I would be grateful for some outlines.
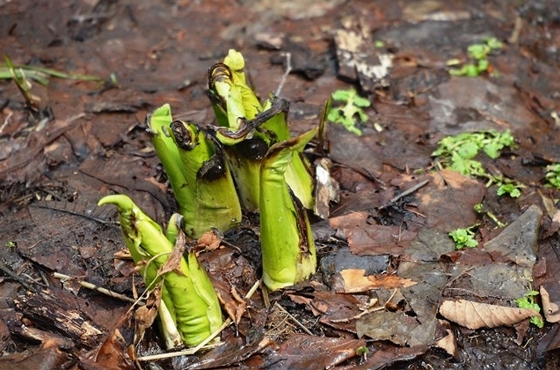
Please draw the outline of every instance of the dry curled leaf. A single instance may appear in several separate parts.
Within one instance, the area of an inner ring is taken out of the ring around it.
[[[451,327],[449,322],[444,320],[438,320],[439,324],[446,331],[447,335],[443,337],[436,342],[436,346],[443,349],[452,356],[457,359],[458,357],[458,350],[456,337],[454,332]]]
[[[540,290],[541,299],[542,301],[543,311],[547,321],[550,322],[555,323],[560,321],[560,307],[557,300],[558,296],[558,293],[553,293],[553,298],[544,285],[541,285]]]
[[[519,308],[487,304],[464,300],[445,300],[440,307],[440,313],[447,319],[470,329],[478,329],[484,327],[491,328],[501,326],[507,326],[515,324],[523,320],[535,316],[542,317],[537,311],[530,309]]]

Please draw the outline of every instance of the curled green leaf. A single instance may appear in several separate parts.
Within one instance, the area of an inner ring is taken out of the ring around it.
[[[153,289],[158,281],[163,281],[162,298],[166,310],[164,320],[174,320],[177,329],[186,345],[193,346],[198,345],[220,326],[222,319],[219,303],[209,278],[198,263],[195,256],[189,252],[188,260],[180,256],[175,262],[176,266],[168,266],[170,258],[174,251],[174,246],[163,233],[161,227],[137,207],[130,198],[124,195],[111,195],[103,198],[99,201],[99,205],[112,204],[118,207],[122,233],[135,263],[142,267],[145,282],[149,289]],[[184,234],[179,232],[177,239],[177,247],[185,248]],[[164,328],[173,323],[166,321]]]

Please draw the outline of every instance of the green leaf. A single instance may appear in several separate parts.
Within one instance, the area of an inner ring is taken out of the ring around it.
[[[490,158],[494,159],[498,158],[500,154],[499,152],[502,148],[502,147],[499,143],[495,142],[492,142],[484,146],[483,150]]]
[[[508,183],[506,184],[501,184],[498,189],[497,191],[497,195],[499,196],[503,195],[508,194],[510,197],[515,198],[519,197],[521,194],[521,192],[518,185],[512,183]]]
[[[476,142],[469,141],[462,144],[458,149],[458,155],[465,159],[470,159],[475,157],[478,153],[479,147]]]
[[[538,312],[542,312],[540,306],[536,303],[535,298],[539,293],[536,291],[532,290],[526,293],[524,297],[514,300],[518,307],[528,309],[532,309]],[[530,322],[540,328],[544,327],[544,321],[539,316],[534,316],[530,318]]]
[[[554,164],[546,167],[547,173],[545,174],[545,178],[547,182],[545,186],[549,188],[553,188],[560,189],[560,164]]]
[[[470,247],[468,248],[473,248],[477,246],[478,244],[479,243],[475,240],[471,238],[470,238],[465,241],[465,246]]]
[[[366,122],[368,118],[367,114],[362,109],[371,105],[370,101],[366,98],[360,97],[354,89],[348,90],[338,90],[333,93],[332,96],[334,100],[347,102],[344,106],[331,108],[327,115],[327,118],[330,122],[343,124],[347,130],[358,135],[362,134],[361,130],[356,125],[357,121]]]
[[[351,96],[355,95],[355,91],[353,90],[336,90],[332,95],[333,100],[340,101],[348,101],[351,97]]]
[[[356,355],[359,356],[367,355],[369,353],[369,349],[365,346],[361,346],[356,349]]]
[[[475,233],[471,229],[479,225],[476,224],[466,229],[457,229],[452,231],[448,234],[453,240],[457,249],[461,249],[465,247],[473,248],[477,246],[478,242],[474,238]]]
[[[374,43],[375,48],[381,48],[385,47],[385,42],[381,40],[375,40]]]
[[[481,71],[479,70],[478,66],[477,66],[473,64],[469,64],[465,66],[466,70],[466,71],[465,75],[469,77],[474,77],[479,76]]]
[[[479,74],[486,71],[488,69],[489,65],[489,63],[487,59],[483,59],[479,61],[477,67]]]
[[[363,107],[361,108],[368,107],[372,104],[371,103],[367,98],[360,97],[362,96],[355,95],[353,99],[354,105],[356,105],[358,107]]]
[[[501,41],[494,37],[490,37],[485,40],[485,42],[491,50],[503,49],[503,44]]]
[[[469,46],[468,46],[467,50],[470,56],[476,60],[480,60],[486,58],[486,57],[490,51],[490,47],[488,45],[482,44],[473,44]]]
[[[437,149],[431,154],[440,158],[443,163],[448,162],[449,164],[447,167],[466,175],[483,177],[497,183],[501,184],[503,180],[490,176],[486,171],[480,162],[473,159],[478,154],[481,149],[492,159],[498,158],[500,154],[500,150],[507,146],[512,146],[514,143],[514,139],[510,132],[501,133],[492,130],[472,133],[461,133],[457,135],[445,137],[440,140]]]

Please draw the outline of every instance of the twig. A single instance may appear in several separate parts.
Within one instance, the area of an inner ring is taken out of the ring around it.
[[[98,292],[109,296],[115,298],[125,301],[138,304],[143,306],[143,302],[138,302],[134,299],[129,297],[104,288],[100,287],[88,282],[82,280],[78,280],[78,281],[82,287],[93,290],[98,291]],[[63,282],[67,280],[76,279],[69,276],[54,271],[54,277],[59,279]]]
[[[331,322],[336,323],[344,322],[348,322],[351,320],[358,319],[367,314],[379,311],[386,309],[387,304],[393,299],[398,290],[396,287],[384,305],[379,307],[368,308],[364,310],[360,313],[352,317],[348,318],[341,319],[331,320]]]
[[[10,122],[10,118],[12,117],[13,113],[14,112],[10,111],[0,128],[0,133],[1,135],[4,129]]]
[[[421,182],[410,188],[398,195],[393,198],[389,201],[389,203],[393,203],[397,202],[400,198],[404,197],[414,192],[427,184],[428,184],[429,180],[425,180]]]
[[[28,290],[33,292],[37,292],[37,289],[36,289],[30,285],[23,279],[2,262],[0,262],[0,270],[1,270],[13,279],[18,282]]]
[[[510,36],[507,41],[511,44],[517,45],[519,42],[519,38],[521,30],[523,26],[523,19],[518,15],[517,15],[515,20],[514,27]]]
[[[103,225],[118,226],[121,224],[117,221],[108,221],[90,216],[82,214],[82,213],[69,210],[51,207],[47,205],[43,205],[37,204],[38,205],[33,205],[33,207],[50,210],[54,212],[59,212],[79,217],[102,224]]]
[[[292,69],[291,64],[291,53],[287,52],[289,53],[284,54],[286,55],[286,70],[283,75],[280,83],[275,93],[276,96],[279,96],[282,89],[286,81],[287,77],[288,76]]]
[[[277,302],[273,305],[280,310],[295,322],[301,329],[305,331],[308,335],[313,336],[313,333],[308,329],[298,320],[292,315],[287,311],[280,305]]]
[[[256,291],[261,285],[261,280],[259,279],[252,287],[247,293],[245,297],[246,299],[250,299],[254,294]]]

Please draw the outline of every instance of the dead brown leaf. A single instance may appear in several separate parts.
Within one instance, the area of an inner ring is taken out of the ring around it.
[[[132,345],[120,329],[116,328],[111,331],[109,335],[100,347],[95,359],[95,363],[106,369],[115,370],[126,370],[135,369],[128,349]],[[124,332],[126,332],[125,328]]]
[[[358,337],[367,336],[375,340],[387,340],[401,346],[415,346],[419,342],[423,342],[422,340],[418,340],[412,336],[412,332],[422,326],[415,317],[410,316],[403,312],[386,312],[380,311],[365,316],[359,319],[356,323],[356,329]]]
[[[123,315],[119,315],[118,321],[113,325],[111,330],[104,338],[102,342],[91,352],[84,356],[80,359],[86,369],[130,370],[134,368],[133,360],[135,359],[134,346],[135,336],[138,334],[135,329],[133,322],[133,310],[128,310]],[[151,294],[148,304],[153,300],[156,300],[155,296]]]
[[[212,231],[207,231],[209,232],[206,232],[198,239],[197,244],[200,247],[204,247],[204,249],[209,250],[214,250],[218,248],[220,246],[222,239],[216,232]]]
[[[417,233],[417,228],[412,227],[405,230],[393,225],[388,226],[375,224],[370,224],[368,212],[353,212],[346,215],[333,218],[329,220],[331,227],[342,230],[347,239],[349,247],[353,254],[358,255],[377,255],[388,254],[397,255],[402,253],[403,247],[407,246]]]
[[[443,349],[449,354],[455,358],[458,358],[458,351],[456,337],[454,332],[451,327],[448,321],[442,320],[438,320],[439,324],[443,327],[447,334],[447,335],[442,338],[435,343],[438,347]]]
[[[552,241],[548,241],[540,244],[538,252],[538,263],[535,267],[535,286],[540,286],[540,291],[544,314],[548,322],[560,322],[560,283],[558,278],[558,274],[560,270],[560,253],[556,242]]]
[[[552,300],[550,294],[544,285],[540,287],[541,300],[542,298],[543,312],[547,321],[555,323],[560,321],[560,308],[557,301]]]
[[[541,316],[537,311],[530,309],[519,308],[487,304],[464,300],[446,300],[442,302],[439,312],[447,319],[470,329],[477,329],[485,327],[492,328],[500,326],[509,326],[531,317],[535,316],[540,318]]]
[[[72,365],[73,360],[67,353],[56,347],[50,347],[34,350],[31,349],[25,352],[10,355],[0,358],[0,369],[6,369],[31,370],[44,370],[68,368]]]
[[[152,326],[158,313],[158,309],[157,308],[160,303],[161,297],[161,284],[157,284],[159,285],[151,292],[154,294],[151,294],[146,305],[138,307],[134,312],[135,332],[135,344],[138,344],[142,340],[147,329]]]
[[[407,287],[417,284],[414,280],[399,277],[395,275],[375,275],[365,276],[365,270],[361,269],[348,269],[340,271],[340,273],[344,281],[344,293],[358,293],[365,292],[372,289],[382,288],[391,289],[396,288]]]
[[[313,294],[313,298],[295,294],[289,294],[288,297],[294,302],[300,304],[305,304],[315,316],[320,316],[320,322],[339,330],[343,330],[348,332],[355,333],[355,329],[354,318],[361,313],[359,308],[360,302],[354,295],[344,294],[340,294],[329,291],[318,291]]]
[[[484,185],[480,182],[472,178],[451,170],[443,170],[431,175],[432,179],[428,185],[418,190],[416,197],[420,202],[418,206],[418,211],[426,216],[426,226],[447,232],[473,224],[477,221],[477,216],[473,209],[474,205],[481,202],[485,193]]]
[[[179,232],[174,248],[164,265],[158,270],[158,275],[162,276],[166,273],[171,272],[175,272],[178,274],[183,275],[184,273],[181,269],[181,260],[185,251],[186,247],[185,240],[185,236],[183,232]]]
[[[287,341],[281,344],[276,352],[270,358],[271,363],[283,363],[283,369],[295,368],[306,369],[324,369],[333,367],[347,360],[356,356],[356,351],[358,348],[366,345],[366,341],[362,339],[351,339],[337,338],[319,337],[304,335],[292,335]]]

